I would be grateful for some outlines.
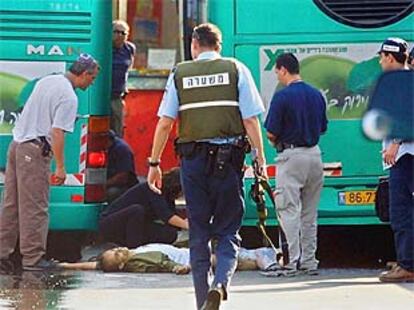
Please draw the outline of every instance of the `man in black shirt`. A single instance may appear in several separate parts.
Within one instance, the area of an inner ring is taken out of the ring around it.
[[[321,159],[321,152],[318,146],[319,136],[327,130],[326,105],[322,94],[316,89],[302,81],[299,72],[299,62],[293,54],[289,53],[280,55],[277,60],[275,69],[279,82],[287,87],[274,94],[265,123],[268,138],[275,146],[278,152],[275,199],[276,207],[289,247],[289,263],[285,265],[281,275],[292,275],[296,273],[298,268],[308,272],[315,273],[318,266],[318,261],[315,256],[317,244],[317,208],[323,183],[323,165]]]

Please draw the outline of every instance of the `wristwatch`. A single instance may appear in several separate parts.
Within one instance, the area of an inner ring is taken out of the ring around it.
[[[395,138],[393,139],[392,140],[393,145],[394,144],[398,144],[401,145],[402,143],[402,139],[399,139]]]
[[[158,167],[160,165],[161,161],[159,160],[155,160],[155,161],[150,158],[147,159],[148,165],[150,167]]]

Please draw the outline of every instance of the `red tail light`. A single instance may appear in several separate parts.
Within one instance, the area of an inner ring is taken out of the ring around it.
[[[107,152],[109,137],[108,133],[109,129],[109,117],[92,116],[89,120],[88,125],[87,148],[87,156],[85,176],[86,176],[85,183],[85,202],[104,202],[106,199],[106,169],[108,158]]]
[[[106,191],[105,184],[92,184],[88,185],[87,183],[85,190],[85,202],[104,202],[106,199]]]
[[[101,168],[106,166],[107,160],[107,155],[105,151],[101,151],[97,152],[88,152],[88,157],[87,166],[93,168]]]

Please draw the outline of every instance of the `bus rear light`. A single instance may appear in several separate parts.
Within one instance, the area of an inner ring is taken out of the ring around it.
[[[105,184],[87,184],[85,187],[85,201],[86,203],[99,202],[104,202],[106,199],[106,191]]]
[[[105,132],[101,133],[89,133],[87,138],[88,152],[107,150],[109,145],[109,136],[108,132]]]
[[[89,118],[88,127],[88,132],[91,133],[108,132],[110,127],[109,126],[109,117],[97,116],[92,116]]]
[[[107,173],[106,168],[87,168],[85,172],[86,176],[85,184],[91,184],[95,185],[100,184],[105,184],[106,182],[106,177]]]
[[[105,167],[107,162],[107,156],[106,152],[102,151],[98,152],[89,152],[88,154],[87,167],[98,168]]]
[[[71,202],[78,203],[82,203],[84,200],[84,196],[80,194],[72,194],[71,197]]]

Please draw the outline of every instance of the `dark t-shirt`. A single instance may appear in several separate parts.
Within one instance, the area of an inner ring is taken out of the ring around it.
[[[117,137],[114,137],[114,140],[108,151],[108,160],[107,175],[108,179],[112,177],[116,174],[122,172],[129,172],[130,178],[128,181],[128,185],[134,185],[137,181],[135,171],[134,158],[133,153],[129,145],[123,140]]]
[[[317,144],[321,133],[323,133],[327,130],[326,103],[321,93],[315,88],[302,81],[298,81],[292,83],[280,91],[274,94],[266,120],[264,125],[268,132],[276,136],[277,142],[281,142],[303,146],[313,146]]]
[[[101,216],[107,216],[116,212],[120,210],[128,207],[134,204],[139,204],[145,207],[150,219],[155,220],[162,220],[165,224],[175,213],[175,207],[174,203],[168,203],[164,197],[155,193],[149,187],[147,182],[135,185],[114,201],[102,212]]]
[[[117,48],[113,47],[112,53],[112,94],[119,95],[125,92],[128,75],[128,69],[131,64],[131,58],[135,53],[136,48],[134,44],[128,41],[121,47]]]

